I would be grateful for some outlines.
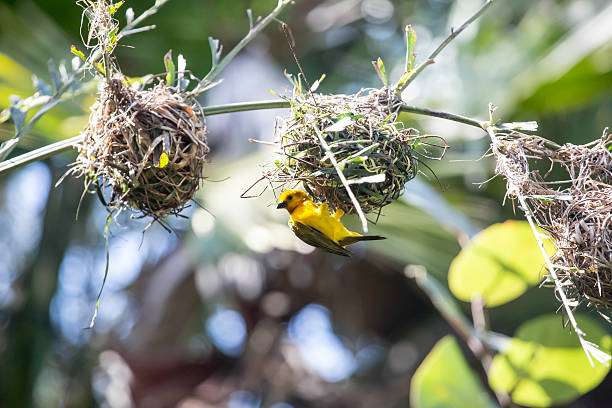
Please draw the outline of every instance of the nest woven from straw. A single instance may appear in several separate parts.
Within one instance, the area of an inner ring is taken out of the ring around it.
[[[97,101],[93,107],[89,122],[83,133],[83,139],[76,165],[72,170],[78,176],[86,176],[86,185],[97,184],[98,188],[109,186],[113,192],[108,205],[112,210],[129,207],[157,220],[170,214],[178,214],[193,196],[200,183],[206,155],[209,150],[205,137],[206,129],[203,115],[186,103],[181,94],[172,92],[163,82],[148,90],[135,90],[126,86],[122,79],[112,79],[101,92]]]
[[[498,135],[492,150],[497,159],[497,172],[507,178],[509,195],[522,194],[532,209],[538,225],[549,232],[557,250],[552,260],[566,293],[575,305],[585,300],[589,306],[612,308],[612,152],[612,137],[605,129],[601,138],[584,145],[566,144],[558,147],[542,137],[515,134]],[[544,173],[530,168],[530,159],[550,161],[550,170]],[[559,165],[565,177],[559,181],[551,177],[555,163]]]
[[[265,173],[264,177],[272,183],[284,184],[301,181],[308,192],[316,199],[327,202],[332,209],[340,209],[347,213],[356,213],[355,209],[319,135],[323,137],[341,169],[364,213],[374,212],[398,198],[406,182],[417,175],[417,164],[414,147],[421,137],[416,129],[406,128],[396,120],[401,102],[389,96],[388,89],[377,90],[364,90],[354,95],[341,95],[303,94],[296,92],[292,100],[292,112],[290,117],[284,120],[279,127],[280,151],[282,158],[274,169]],[[338,127],[332,131],[329,127],[343,120],[346,125]]]

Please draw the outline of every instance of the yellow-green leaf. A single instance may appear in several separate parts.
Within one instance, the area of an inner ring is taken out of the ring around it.
[[[411,381],[410,407],[418,408],[491,408],[496,406],[482,386],[474,373],[467,364],[455,339],[448,335],[437,343],[416,371]]]
[[[531,286],[536,284],[542,276],[545,261],[530,228],[529,224],[524,221],[508,221],[501,224],[495,224],[476,235],[469,245],[461,250],[459,254],[452,262],[448,273],[449,288],[456,297],[465,301],[469,301],[476,296],[481,296],[487,306],[492,307],[506,303],[520,296]],[[545,247],[550,256],[555,252],[552,243],[546,240]]]
[[[99,72],[103,75],[105,75],[105,71],[104,66],[101,62],[94,62],[94,66],[97,70]]]
[[[164,152],[163,152],[160,157],[159,164],[156,166],[159,168],[163,168],[167,166],[169,162],[169,158],[167,154]]]
[[[73,54],[77,56],[83,60],[86,60],[84,53],[76,48],[76,46],[72,45],[70,49]]]
[[[107,52],[111,52],[114,48],[118,40],[119,39],[117,35],[118,31],[118,28],[114,28],[109,34],[109,43],[107,47]]]
[[[416,34],[410,25],[407,25],[405,29],[405,34],[407,51],[406,52],[405,73],[410,72],[414,66],[415,61],[414,50],[415,45],[416,41]]]
[[[567,328],[563,328],[560,315],[546,315],[528,321],[521,326],[512,340],[508,350],[495,356],[489,374],[489,383],[493,389],[509,394],[515,403],[531,407],[547,407],[552,405],[567,404],[597,386],[606,376],[611,368],[595,361],[595,368],[591,366],[575,334]],[[612,337],[608,334],[594,321],[584,315],[577,315],[577,319],[580,327],[587,335],[587,340],[599,345],[601,350],[609,354],[612,347]]]
[[[379,73],[383,82],[386,88],[387,86],[388,88],[388,82],[387,78],[386,71],[384,64],[381,58],[379,57],[377,60],[378,69],[378,73]]]
[[[165,54],[164,58],[164,62],[167,73],[166,78],[166,82],[168,86],[173,86],[174,82],[175,82],[176,70],[174,63],[172,59],[172,50],[170,50]]]
[[[115,14],[118,9],[124,4],[124,1],[119,1],[118,3],[109,6],[109,13],[111,16]]]

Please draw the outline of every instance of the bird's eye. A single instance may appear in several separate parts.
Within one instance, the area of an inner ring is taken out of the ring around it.
[[[293,196],[291,195],[290,194],[287,198],[288,200],[292,200]]]

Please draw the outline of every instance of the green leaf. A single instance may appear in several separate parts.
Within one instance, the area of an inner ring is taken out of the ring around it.
[[[563,328],[561,317],[557,315],[545,315],[526,322],[518,329],[515,336],[511,341],[509,349],[494,357],[489,374],[489,383],[494,390],[508,393],[514,402],[521,405],[533,407],[547,407],[553,405],[569,403],[597,386],[606,376],[611,367],[596,362],[592,368],[576,335],[567,328]],[[577,319],[580,327],[588,336],[589,340],[599,345],[602,351],[609,353],[612,347],[612,337],[608,334],[595,322],[585,315],[577,315]]]
[[[348,184],[350,185],[354,184],[373,183],[380,183],[384,182],[386,178],[386,173],[381,173],[383,174],[377,174],[375,175],[362,177],[358,179],[354,179],[348,180]]]
[[[542,274],[545,261],[530,228],[528,223],[524,221],[507,221],[502,224],[495,224],[476,235],[469,245],[463,249],[451,264],[448,275],[449,287],[453,294],[458,298],[465,301],[469,301],[475,296],[481,296],[487,306],[492,307],[504,304],[520,296],[531,286],[537,283]],[[549,241],[545,240],[545,247],[549,255],[554,254],[554,247]]]
[[[45,96],[49,96],[51,95],[53,91],[50,85],[36,76],[37,75],[33,75],[33,84],[34,88],[38,91],[40,95]]]
[[[111,16],[115,14],[118,9],[124,4],[124,1],[119,1],[118,3],[109,6],[109,12]]]
[[[405,73],[409,72],[414,68],[415,60],[414,49],[416,41],[416,32],[412,29],[411,25],[407,25],[405,29],[406,47],[407,45],[405,68]]]
[[[173,86],[173,85],[175,81],[176,71],[174,63],[172,59],[172,50],[170,50],[165,54],[164,59],[164,63],[167,73],[166,77],[166,81],[168,86]]]
[[[318,88],[324,79],[325,79],[326,75],[327,74],[321,74],[323,75],[319,79],[314,82],[310,90],[311,92],[315,92]]]
[[[218,65],[221,55],[223,47],[222,46],[219,39],[216,39],[212,37],[209,37],[209,45],[211,50],[212,58],[212,65],[214,66]]]
[[[5,122],[9,120],[11,116],[10,111],[9,109],[5,109],[1,111],[0,112],[0,124]],[[0,140],[0,141],[4,141],[1,137]]]
[[[118,31],[118,28],[114,28],[109,34],[109,43],[107,47],[107,52],[111,53],[119,39],[117,35]]]
[[[52,59],[49,59],[47,63],[48,67],[48,69],[54,88],[55,92],[56,91],[61,88],[63,82],[61,77],[55,66],[55,64]]]
[[[347,127],[354,124],[354,123],[350,116],[345,116],[338,121],[324,129],[324,132],[339,132],[343,131]]]
[[[84,61],[86,61],[86,59],[84,53],[76,48],[76,46],[72,45],[70,49],[72,53],[80,58]]]
[[[455,339],[451,336],[447,335],[437,343],[416,371],[411,381],[410,406],[414,408],[488,408],[496,406],[482,386],[474,373],[469,367],[464,358]]]
[[[101,62],[94,62],[94,64],[93,64],[97,71],[99,72],[103,75],[105,75],[105,71],[104,66]]]
[[[180,90],[186,90],[188,86],[190,81],[184,77],[186,69],[187,62],[183,55],[181,54],[180,53],[177,59],[177,84]]]
[[[397,87],[401,87],[410,77],[411,75],[411,71],[407,71],[401,76],[398,82]]]
[[[372,62],[375,69],[379,77],[383,83],[385,87],[388,87],[388,80],[386,75],[386,71],[384,65],[384,64],[381,58],[378,58],[377,61]]]
[[[26,116],[26,112],[19,108],[18,106],[13,105],[9,107],[9,109],[10,115],[13,121],[15,128],[16,132],[22,131],[21,130],[25,122]]]
[[[8,109],[10,117],[13,121],[15,127],[15,131],[18,133],[20,132],[25,123],[27,112],[19,105],[22,103],[22,99],[16,95],[11,95],[9,99],[10,105]]]

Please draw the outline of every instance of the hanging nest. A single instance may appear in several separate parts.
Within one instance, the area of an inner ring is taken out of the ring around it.
[[[612,137],[605,129],[601,138],[584,145],[567,144],[560,146],[540,137],[514,133],[496,135],[492,148],[497,160],[497,172],[507,179],[509,196],[522,195],[530,207],[538,225],[549,233],[557,250],[552,259],[557,274],[572,306],[585,302],[590,306],[612,308]],[[547,164],[541,169],[535,168],[542,164]]]
[[[433,136],[420,136],[416,129],[406,128],[397,120],[401,104],[400,100],[392,96],[388,89],[367,89],[352,95],[328,95],[304,93],[296,86],[291,101],[291,115],[277,124],[281,159],[276,162],[276,167],[262,176],[274,185],[284,185],[301,181],[305,189],[317,200],[328,203],[330,208],[343,210],[346,214],[357,212],[338,173],[340,169],[364,213],[376,212],[398,198],[406,183],[415,177],[418,173],[416,144],[430,145],[423,140]],[[447,146],[439,146],[443,152],[436,158],[441,158]],[[338,165],[329,157],[330,153]]]
[[[100,191],[109,187],[112,192],[106,203],[111,210],[115,210],[129,207],[157,220],[171,214],[178,214],[192,198],[201,180],[206,155],[209,150],[206,141],[205,119],[200,110],[187,104],[181,94],[173,91],[163,83],[146,90],[135,90],[127,86],[122,77],[113,79],[105,85],[92,109],[89,121],[83,133],[83,142],[78,146],[79,154],[75,167],[71,171],[78,176],[85,176],[87,189],[94,186]]]

